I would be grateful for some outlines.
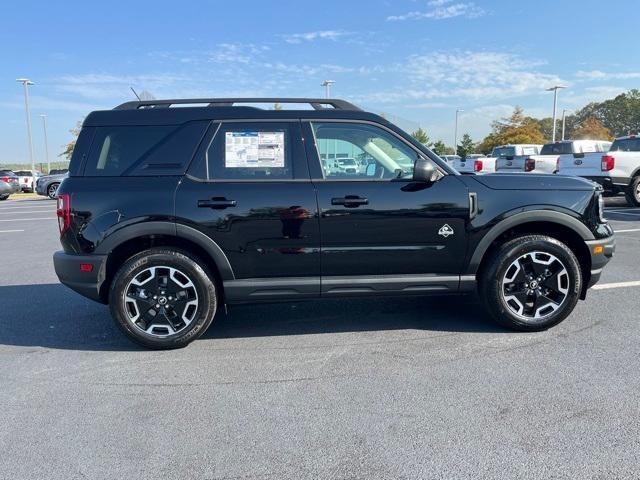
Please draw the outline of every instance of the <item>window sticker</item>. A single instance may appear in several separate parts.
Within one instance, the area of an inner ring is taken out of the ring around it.
[[[245,131],[241,132],[225,132],[225,168],[261,168],[270,167],[285,168],[284,132],[266,132]]]

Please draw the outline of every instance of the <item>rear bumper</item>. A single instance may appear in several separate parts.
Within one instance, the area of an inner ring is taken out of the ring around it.
[[[95,301],[102,303],[107,303],[101,294],[105,278],[107,255],[78,255],[68,254],[62,251],[54,252],[53,260],[55,271],[61,283],[80,294]],[[92,271],[83,271],[79,268],[82,264],[91,265]]]
[[[605,192],[614,194],[623,193],[625,189],[630,183],[630,179],[623,177],[597,176],[584,176],[583,178],[590,180],[602,186]]]
[[[585,242],[589,249],[591,257],[591,273],[589,281],[586,288],[590,288],[598,282],[601,276],[602,271],[605,265],[610,261],[614,254],[616,245],[614,236],[608,237],[610,238],[588,241]],[[602,253],[594,253],[595,247],[602,247]]]

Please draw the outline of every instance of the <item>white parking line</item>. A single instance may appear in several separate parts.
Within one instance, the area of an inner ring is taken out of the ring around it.
[[[640,231],[640,228],[636,229],[630,229],[618,230],[614,230],[614,233],[621,233],[636,232]]]
[[[0,222],[15,222],[22,221],[41,220],[57,220],[57,217],[42,217],[38,218],[34,218],[16,219],[0,219]]]
[[[640,212],[635,213],[623,212],[612,211],[609,211],[605,212],[605,215],[609,214],[618,215],[619,215],[640,216]]]
[[[0,233],[9,233],[24,232],[24,230],[0,230]]]
[[[634,287],[640,286],[640,281],[628,281],[626,282],[609,283],[601,284],[597,284],[591,288],[595,290],[599,290],[619,288]]]
[[[31,210],[27,211],[15,211],[5,212],[0,209],[0,215],[4,214],[5,215],[12,215],[32,213],[41,213],[39,214],[46,213],[47,212],[41,211],[35,211]]]

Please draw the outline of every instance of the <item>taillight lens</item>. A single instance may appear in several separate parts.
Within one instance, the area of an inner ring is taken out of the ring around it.
[[[0,180],[4,182],[9,183],[11,181],[11,177],[0,177]]]
[[[615,159],[613,156],[609,155],[605,155],[602,157],[601,170],[604,171],[610,171],[614,169],[615,165]]]
[[[66,193],[62,193],[57,195],[57,214],[60,233],[62,235],[67,231],[71,224],[71,212],[70,195]]]
[[[483,170],[483,161],[481,160],[476,159],[474,162],[474,170],[475,172],[479,172]]]
[[[525,171],[526,172],[530,172],[534,170],[535,170],[535,159],[531,158],[526,158],[524,167]]]

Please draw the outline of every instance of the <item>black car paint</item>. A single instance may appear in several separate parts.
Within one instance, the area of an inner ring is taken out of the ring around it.
[[[141,238],[180,238],[198,245],[213,261],[224,287],[224,299],[229,303],[264,300],[387,293],[418,294],[433,292],[453,292],[473,288],[475,273],[491,242],[509,225],[538,221],[556,223],[575,231],[585,242],[603,238],[612,245],[611,227],[596,220],[595,186],[584,180],[566,177],[525,175],[462,176],[404,132],[376,115],[351,111],[262,111],[247,107],[224,107],[95,112],[88,116],[77,144],[86,148],[75,150],[68,177],[58,192],[71,194],[72,226],[61,238],[64,253],[56,254],[56,270],[63,283],[93,299],[106,302],[106,287],[116,265],[108,265],[109,254],[125,243]],[[221,122],[234,120],[300,122],[309,176],[285,181],[203,181],[198,175],[198,152],[185,175],[118,177],[81,177],[94,128],[101,125],[174,125],[197,120]],[[437,165],[444,176],[432,185],[410,181],[324,181],[306,121],[335,119],[370,122],[388,129]],[[86,258],[95,258],[95,267],[82,286],[82,276],[71,270]],[[358,197],[365,203],[335,205],[333,199],[350,199]],[[470,192],[477,196],[478,213],[471,215]],[[446,224],[455,233],[446,237],[437,233]],[[211,207],[205,202],[231,202],[225,208]]]

